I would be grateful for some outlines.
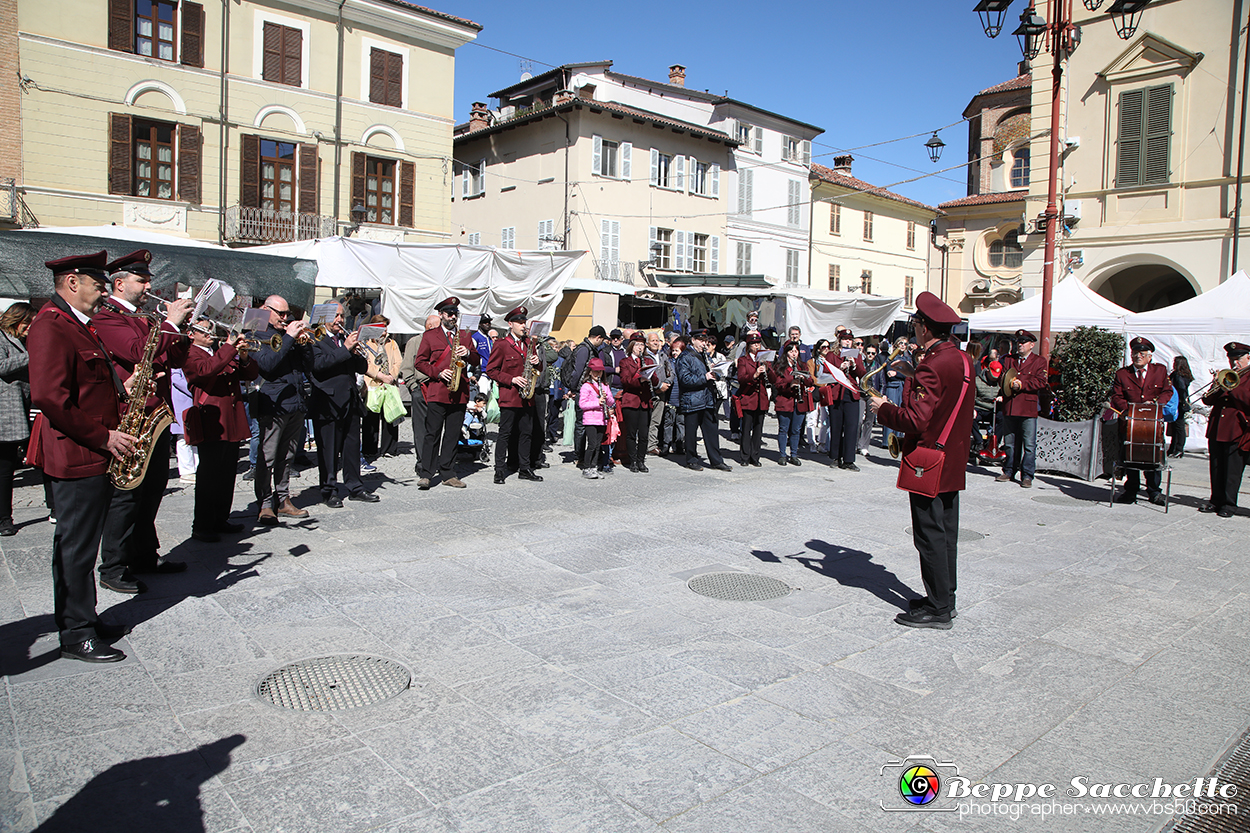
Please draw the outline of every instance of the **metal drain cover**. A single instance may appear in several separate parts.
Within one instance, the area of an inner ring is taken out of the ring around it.
[[[723,600],[746,601],[761,601],[784,597],[792,592],[792,588],[783,582],[769,577],[739,572],[718,572],[698,575],[688,580],[688,587],[693,591],[702,595]]]
[[[1039,495],[1032,498],[1033,501],[1050,505],[1080,507],[1087,507],[1099,505],[1099,502],[1070,497],[1063,495]]]
[[[1234,795],[1228,798],[1203,799],[1193,800],[1193,804],[1218,806],[1221,812],[1195,813],[1181,817],[1165,829],[1170,833],[1240,833],[1245,830],[1245,816],[1250,813],[1250,731],[1244,733],[1234,747],[1228,751],[1208,777],[1217,779],[1221,785],[1235,785],[1236,789]]]
[[[396,696],[408,688],[412,676],[406,668],[386,659],[360,655],[344,655],[303,660],[280,668],[266,676],[258,685],[257,692],[260,697],[276,706],[301,711],[330,711],[357,708]]]
[[[961,542],[977,541],[986,538],[986,535],[981,533],[970,530],[960,529],[957,540]],[[908,527],[904,529],[904,534],[912,535],[912,528]]]

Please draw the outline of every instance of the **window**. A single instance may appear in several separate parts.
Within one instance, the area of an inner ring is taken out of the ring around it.
[[[289,214],[319,214],[318,176],[320,172],[317,144],[284,142],[244,133],[240,138],[240,177],[239,206]],[[268,234],[276,227],[266,226],[264,232]],[[271,217],[256,222],[271,223]],[[260,239],[269,239],[263,235]]]
[[[658,250],[653,247],[652,252],[655,256],[655,268],[660,269],[672,269],[673,259],[673,231],[669,229],[656,228],[652,242],[658,245]]]
[[[1019,229],[1013,229],[1005,234],[1002,238],[993,241],[989,247],[988,258],[991,268],[1021,269],[1023,262],[1023,248],[1019,241]]]
[[[757,154],[762,153],[763,139],[763,132],[761,127],[754,127],[739,120],[736,124],[735,137],[740,146],[740,150]]]
[[[262,78],[266,81],[298,87],[302,85],[302,45],[303,32],[299,29],[267,21],[263,24],[263,39]]]
[[[366,222],[412,228],[414,223],[415,185],[415,164],[410,161],[400,161],[370,156],[363,153],[352,153],[352,194],[350,206],[362,204],[366,207]]]
[[[792,227],[797,227],[801,225],[802,188],[801,183],[797,180],[789,180],[787,183],[787,224]]]
[[[691,156],[689,163],[690,177],[690,193],[700,195],[707,195],[709,192],[709,164],[700,162]]]
[[[651,149],[651,172],[650,183],[655,186],[668,189],[679,190],[684,190],[685,186],[684,181],[686,157],[660,153],[657,149]]]
[[[606,140],[597,135],[593,137],[593,173],[600,176],[629,180],[631,176],[631,163],[632,147],[631,143],[619,143]]]
[[[735,127],[735,140],[745,149],[749,147],[751,139],[751,126],[743,122],[737,121]]]
[[[386,106],[403,107],[403,83],[404,77],[403,56],[373,46],[370,52],[370,73],[369,98],[370,102]]]
[[[840,265],[836,264],[830,264],[828,268],[828,287],[830,291],[837,292],[841,292],[840,273]]]
[[[512,250],[516,249],[515,242],[515,227],[506,227],[501,230],[501,249]]]
[[[1170,181],[1170,145],[1173,86],[1169,84],[1128,91],[1120,93],[1116,172],[1116,187],[1122,188],[1140,185],[1166,183]]]
[[[751,274],[752,268],[752,244],[744,242],[737,242],[736,269],[737,274],[742,275]]]
[[[810,141],[801,140],[796,137],[783,136],[782,155],[783,160],[805,165],[810,165],[811,145]]]
[[[800,263],[800,252],[797,250],[786,249],[786,255],[785,278],[787,285],[796,286],[799,284]]]
[[[366,222],[394,225],[395,181],[395,161],[373,157],[366,157],[365,194]]]
[[[752,213],[753,191],[753,170],[749,168],[739,171],[738,178],[738,190],[737,213],[743,215],[749,215]]]
[[[136,0],[134,18],[135,30],[134,53],[169,61],[175,60],[175,36],[177,4],[168,0]]]
[[[560,241],[556,237],[554,233],[554,219],[539,221],[538,228],[538,246],[539,250],[558,250]]]
[[[861,293],[871,295],[872,293],[872,272],[869,270],[864,270],[861,275]]]
[[[467,235],[468,241],[468,245],[475,246],[480,245],[481,241],[481,237],[480,232],[474,232]]]
[[[873,240],[873,212],[865,211],[864,213],[863,228],[863,240],[870,242]]]
[[[136,120],[133,127],[133,195],[168,200],[174,199],[174,139],[175,125],[170,123]]]
[[[602,219],[601,224],[601,260],[607,262],[614,263],[620,260],[620,221]]]
[[[1012,188],[1023,188],[1029,186],[1030,170],[1030,148],[1026,145],[1015,149],[1010,173],[1010,184]]]
[[[914,221],[908,221],[907,226],[907,231],[906,246],[908,250],[915,250],[916,229],[916,225]]]
[[[203,38],[205,17],[203,5],[182,0],[108,0],[108,49],[137,54],[169,61],[179,60],[182,65],[203,67]]]
[[[914,276],[905,276],[904,281],[904,306],[909,307],[914,307]]]
[[[840,236],[841,230],[841,205],[836,203],[831,203],[830,208],[830,234]]]
[[[484,173],[487,161],[483,159],[476,165],[461,163],[461,175],[462,179],[461,196],[465,198],[479,196],[485,194],[484,179]]]
[[[201,183],[201,129],[191,125],[137,119],[127,114],[111,113],[109,117],[110,130],[108,180],[110,195],[141,196],[170,200],[175,199],[196,204],[200,203]]]
[[[696,273],[703,273],[707,271],[709,239],[709,234],[689,234],[690,243],[689,248],[689,270]]]
[[[260,207],[281,212],[295,213],[295,182],[296,144],[262,139],[260,143]]]

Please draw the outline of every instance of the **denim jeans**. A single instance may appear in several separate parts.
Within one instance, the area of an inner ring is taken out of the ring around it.
[[[1019,470],[1022,479],[1033,479],[1036,465],[1036,440],[1037,418],[1003,416],[1003,447],[1006,454],[1004,465],[1004,472],[1012,476]]]
[[[779,450],[783,457],[797,457],[800,439],[802,435],[807,413],[777,411],[777,416],[779,428],[778,436]]]

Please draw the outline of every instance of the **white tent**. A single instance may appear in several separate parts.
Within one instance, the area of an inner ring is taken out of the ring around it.
[[[424,331],[423,321],[438,301],[452,294],[460,298],[464,312],[491,315],[497,319],[520,304],[528,306],[531,318],[554,323],[555,312],[565,287],[586,252],[500,250],[490,247],[431,244],[388,243],[340,237],[327,238],[261,247],[255,250],[315,260],[318,264],[317,286],[352,288],[382,288],[382,311],[391,321],[390,329],[400,334]]]
[[[821,337],[830,338],[839,324],[848,327],[855,333],[865,335],[885,334],[905,304],[903,298],[873,296],[854,293],[801,294],[793,288],[781,287],[705,286],[659,287],[645,291],[672,296],[709,295],[758,298],[776,297],[779,307],[784,299],[785,326],[799,326],[806,340],[811,341]]]
[[[1094,326],[1120,333],[1125,332],[1125,319],[1133,313],[1092,291],[1078,278],[1070,276],[1055,285],[1052,295],[1051,332],[1066,332],[1081,326]],[[970,331],[993,332],[1010,332],[1024,328],[1038,333],[1041,328],[1042,297],[1040,293],[1013,305],[974,313],[969,316]]]

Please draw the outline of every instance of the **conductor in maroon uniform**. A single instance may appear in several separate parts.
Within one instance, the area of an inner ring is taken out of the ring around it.
[[[1244,471],[1250,459],[1250,345],[1240,342],[1230,342],[1224,346],[1231,368],[1240,374],[1240,381],[1231,391],[1216,386],[1201,400],[1212,407],[1207,432],[1211,486],[1211,500],[1198,506],[1201,513],[1217,513],[1219,517],[1228,518],[1236,514],[1238,494]]]
[[[1036,437],[1039,402],[1038,392],[1047,387],[1048,362],[1033,351],[1038,340],[1031,332],[1021,329],[1015,333],[1016,353],[1001,359],[1004,371],[1014,368],[1017,374],[1010,384],[1012,395],[1002,398],[1003,432],[1005,457],[1003,473],[995,479],[999,482],[1009,482],[1019,471],[1021,488],[1031,488],[1036,466]]]
[[[107,293],[106,252],[46,262],[54,276],[54,294],[32,323],[28,336],[32,405],[41,411],[31,435],[29,461],[42,469],[49,480],[58,519],[53,544],[54,614],[63,657],[93,662],[110,662],[123,660],[125,655],[108,644],[124,635],[127,629],[105,625],[97,620],[94,567],[113,490],[107,471],[111,458],[132,453],[135,438],[119,431],[119,404],[124,393],[106,351],[91,327],[91,320]]]
[[[509,334],[492,345],[484,373],[498,385],[498,402],[500,410],[500,429],[496,450],[494,484],[504,484],[508,473],[507,459],[517,460],[520,479],[539,482],[544,479],[533,470],[536,457],[533,447],[534,421],[537,417],[534,400],[521,397],[521,389],[524,384],[527,365],[539,366],[541,361],[526,334],[527,308],[520,306],[510,311],[506,317]]]
[[[470,392],[467,368],[477,366],[481,360],[470,333],[459,331],[457,325],[460,300],[452,295],[435,306],[435,310],[439,315],[441,326],[424,331],[414,362],[414,368],[430,378],[422,384],[427,408],[425,445],[422,452],[420,477],[417,486],[422,490],[429,489],[436,470],[440,473],[442,484],[465,489],[465,484],[454,474],[453,467],[457,441],[460,435]],[[451,391],[449,384],[453,377],[452,361],[465,362],[457,390]]]
[[[743,337],[745,348],[737,363],[738,392],[734,399],[733,406],[739,414],[741,431],[740,436],[741,462],[743,466],[761,467],[762,433],[764,417],[768,410],[770,401],[768,386],[768,363],[759,361],[758,354],[763,346],[763,339],[759,331],[748,331]]]
[[[1132,364],[1117,371],[1114,377],[1110,398],[1110,407],[1121,415],[1120,425],[1123,431],[1125,412],[1130,404],[1156,402],[1163,406],[1170,401],[1173,391],[1168,371],[1164,365],[1152,362],[1154,346],[1147,338],[1137,337],[1130,341]],[[1126,468],[1124,491],[1114,499],[1117,503],[1132,504],[1136,502],[1140,486],[1139,470],[1133,468]],[[1144,472],[1148,499],[1154,504],[1162,506],[1165,502],[1161,488],[1161,469],[1155,468]]]
[[[155,521],[169,478],[170,431],[167,427],[155,440],[144,479],[132,490],[115,490],[106,522],[99,572],[101,585],[116,592],[131,594],[141,592],[146,588],[135,576],[144,573],[177,573],[186,569],[185,563],[160,560]],[[116,370],[122,381],[128,379],[143,356],[153,322],[141,314],[152,281],[149,250],[138,250],[111,262],[106,267],[112,283],[112,293],[92,320],[101,340],[112,356]],[[143,407],[149,412],[172,401],[169,368],[183,367],[191,342],[180,329],[190,316],[194,303],[187,298],[169,303],[153,364],[154,389],[143,402],[143,392],[135,391],[134,407]]]
[[[903,442],[904,457],[918,445],[935,449],[947,425],[955,417],[944,448],[945,455],[936,498],[909,492],[914,543],[919,553],[921,573],[927,596],[911,603],[909,612],[899,614],[894,621],[909,627],[949,629],[955,613],[957,578],[957,541],[959,522],[959,492],[965,488],[965,472],[970,448],[974,395],[970,362],[966,354],[948,340],[953,325],[961,321],[958,313],[930,292],[918,295],[913,323],[916,341],[925,351],[901,405],[894,405],[883,397],[871,397],[870,406],[882,424],[905,435]]]

